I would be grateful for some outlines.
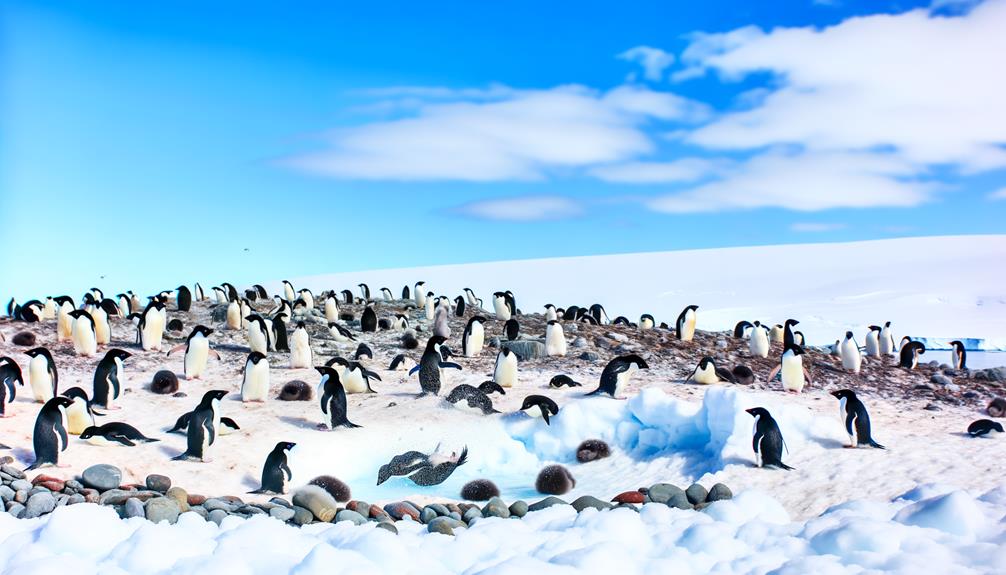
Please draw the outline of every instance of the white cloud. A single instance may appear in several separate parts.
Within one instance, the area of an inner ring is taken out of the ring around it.
[[[589,174],[604,181],[623,183],[637,183],[641,184],[654,183],[687,182],[699,180],[712,175],[721,174],[733,164],[729,161],[700,158],[685,158],[667,162],[632,162],[597,167],[590,170]]]
[[[463,205],[452,210],[458,214],[480,219],[523,222],[566,219],[582,215],[583,209],[579,203],[569,198],[560,196],[521,196],[523,197],[501,198],[477,201]]]
[[[654,81],[659,81],[662,79],[664,70],[669,67],[674,63],[675,59],[674,55],[657,48],[646,46],[637,46],[626,51],[618,55],[618,58],[640,64],[644,71],[644,76],[647,80]]]
[[[842,230],[848,227],[844,224],[840,223],[814,222],[799,222],[791,224],[790,228],[792,231],[806,233],[819,233]]]
[[[990,193],[987,197],[993,200],[1006,200],[1006,186]]]

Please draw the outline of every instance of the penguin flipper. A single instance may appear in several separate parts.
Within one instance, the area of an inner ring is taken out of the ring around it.
[[[461,370],[463,369],[462,366],[456,363],[450,362],[442,362],[438,365],[441,369],[450,368]]]
[[[166,357],[171,355],[172,354],[187,348],[187,343],[183,343],[176,346],[172,348],[166,353]]]
[[[549,414],[547,410],[543,407],[539,408],[541,409],[542,417],[546,425],[550,425]]]
[[[755,454],[759,453],[760,440],[764,434],[760,430],[754,434],[752,446]]]
[[[68,446],[68,437],[67,432],[61,421],[57,420],[54,425],[55,430],[58,432],[60,437],[62,441],[62,446],[60,451],[65,451]]]
[[[853,427],[856,419],[856,415],[854,411],[848,411],[845,424],[848,435],[852,436],[854,434]]]
[[[778,375],[781,370],[782,367],[781,362],[779,365],[775,366],[771,372],[770,373],[766,381],[769,382],[773,381],[776,376]]]
[[[410,377],[415,373],[419,371],[420,367],[418,364],[410,370],[408,374],[409,378]]]
[[[364,370],[364,374],[367,378],[371,378],[375,379],[379,381],[383,381],[378,373],[368,370]]]
[[[122,435],[118,434],[110,434],[108,437],[112,440],[120,443],[126,446],[130,447],[134,447],[136,444],[128,438]]]

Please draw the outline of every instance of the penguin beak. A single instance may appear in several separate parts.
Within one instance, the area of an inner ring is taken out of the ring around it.
[[[753,409],[753,408],[749,409],[744,410],[751,415],[754,416]]]
[[[829,393],[834,397],[838,398],[839,396],[837,391],[833,391]]]

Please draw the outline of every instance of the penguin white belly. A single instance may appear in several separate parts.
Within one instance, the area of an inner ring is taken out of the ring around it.
[[[29,379],[33,395],[36,401],[40,403],[44,403],[53,398],[53,389],[52,380],[49,374],[45,358],[39,356],[31,360],[29,364]]]
[[[268,354],[268,339],[265,333],[261,328],[260,324],[257,322],[250,322],[248,325],[247,335],[249,346],[252,352],[258,352],[264,354]]]
[[[303,299],[308,310],[314,309],[314,301],[313,294],[305,291],[302,296],[302,300]]]
[[[484,344],[484,328],[480,322],[473,322],[472,324],[471,331],[466,342],[465,351],[466,357],[475,357],[481,354]]]
[[[511,319],[511,314],[509,309],[507,306],[504,298],[494,298],[494,311],[496,315],[498,320],[502,321],[506,321]]]
[[[241,399],[245,402],[252,402],[250,401],[262,402],[266,400],[269,389],[269,367],[266,359],[262,359],[256,364],[252,364],[247,367],[241,390]]]
[[[352,371],[344,370],[340,375],[340,380],[343,384],[344,389],[347,394],[365,393],[368,391],[366,382],[360,370],[358,369],[353,369]]]
[[[68,304],[62,304],[59,309],[57,323],[57,334],[58,342],[72,341],[72,330],[73,318],[68,314],[73,308]]]
[[[308,368],[312,367],[312,353],[307,332],[303,329],[299,329],[294,332],[290,339],[290,347],[291,351],[290,362],[290,368],[294,369],[299,368]]]
[[[74,435],[79,435],[89,426],[93,425],[93,419],[88,412],[86,404],[82,399],[76,398],[71,406],[67,408],[67,433]]]
[[[110,328],[107,314],[102,308],[97,308],[92,314],[95,324],[96,341],[98,345],[106,345],[110,343]]]
[[[799,356],[794,356],[790,357],[783,357],[781,364],[781,378],[784,389],[790,391],[801,392],[805,383],[802,361]]]
[[[648,318],[640,319],[639,326],[640,330],[648,330],[653,329],[654,325],[653,321]]]
[[[552,308],[548,308],[546,311],[546,318],[545,316],[546,321],[554,321],[558,319],[556,311]]]
[[[434,318],[434,305],[433,298],[427,298],[424,306],[425,310],[425,314],[427,321],[432,321]]]
[[[707,364],[706,369],[698,369],[695,373],[692,379],[697,383],[709,385],[718,383],[719,380],[715,372],[715,369],[712,364]]]
[[[861,363],[862,359],[858,348],[852,340],[844,340],[840,346],[840,352],[843,368],[850,370],[854,373],[859,373],[861,368]]]
[[[241,313],[241,306],[236,302],[232,302],[228,304],[227,313],[227,319],[226,324],[229,329],[240,329],[242,324]]]
[[[121,443],[108,440],[103,436],[99,435],[95,435],[87,439],[86,442],[92,445],[105,447],[106,446],[124,446]]]
[[[764,330],[760,328],[758,328],[752,332],[749,342],[749,346],[751,354],[758,357],[767,358],[768,356],[770,345]]]
[[[478,302],[476,297],[475,297],[474,293],[469,291],[468,293],[467,291],[466,297],[468,305],[476,307],[478,306]]]
[[[95,355],[97,351],[97,343],[94,331],[92,330],[91,323],[84,318],[74,321],[72,331],[72,339],[75,352],[79,355],[89,357]]]
[[[494,371],[494,381],[502,387],[513,387],[517,382],[517,369],[515,355],[508,356],[514,359],[504,359],[498,362]]]
[[[164,329],[164,320],[162,314],[152,311],[146,315],[147,319],[141,334],[141,341],[143,350],[156,350],[160,351],[161,347]]]
[[[184,359],[184,371],[186,378],[190,380],[199,377],[205,371],[208,361],[209,344],[208,339],[201,335],[197,335],[190,340],[188,346]]]
[[[421,287],[417,286],[415,290],[415,300],[417,307],[425,307],[426,299],[425,293],[422,294]]]
[[[617,374],[615,380],[615,388],[613,397],[619,397],[631,378],[633,373],[639,369],[633,364],[625,371]]]
[[[549,325],[546,330],[546,354],[549,356],[565,356],[567,352],[567,344],[561,326],[555,325]]]
[[[784,332],[783,327],[775,326],[771,328],[769,336],[770,342],[777,343],[783,343],[784,339]]]
[[[881,355],[887,355],[893,353],[894,347],[893,337],[889,329],[885,328],[881,332],[879,339],[879,351]]]
[[[684,341],[692,341],[695,332],[696,322],[696,317],[693,311],[686,312],[686,315],[682,331],[682,335],[681,339]]]
[[[293,288],[290,284],[284,284],[284,291],[285,299],[291,302],[297,300],[295,292]]]
[[[333,298],[327,298],[324,308],[325,317],[328,322],[334,322],[338,320],[339,311],[338,306]]]

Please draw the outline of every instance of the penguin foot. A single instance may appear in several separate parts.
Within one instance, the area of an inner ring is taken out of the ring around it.
[[[325,430],[330,430],[329,426],[328,425],[323,423],[320,423],[316,425],[316,429],[324,431]]]

